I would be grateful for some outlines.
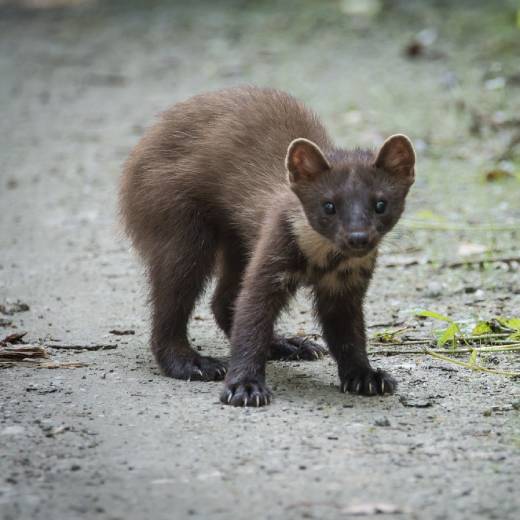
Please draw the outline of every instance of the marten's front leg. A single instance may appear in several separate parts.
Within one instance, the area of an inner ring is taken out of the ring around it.
[[[265,365],[270,356],[274,333],[274,324],[280,312],[287,303],[296,288],[284,282],[284,275],[291,266],[291,244],[287,233],[283,233],[284,227],[273,222],[272,227],[266,228],[254,254],[246,269],[239,295],[235,302],[235,309],[231,334],[231,357],[223,391],[220,398],[223,403],[239,406],[262,406],[270,403],[272,395],[265,381]]]
[[[262,406],[270,403],[272,394],[265,381],[265,371],[266,363],[269,358],[275,320],[286,303],[291,293],[272,280],[274,277],[266,273],[267,269],[263,269],[258,272],[247,275],[245,283],[236,301],[234,319],[231,337],[231,356],[228,373],[225,382],[225,387],[220,396],[221,402],[237,406]]]
[[[343,292],[338,294],[317,290],[315,297],[316,312],[321,322],[324,338],[332,355],[336,359],[340,381],[340,391],[366,395],[389,394],[393,393],[397,385],[396,381],[388,374],[380,369],[374,370],[370,365],[366,350],[366,338],[363,309],[363,297],[364,291]]]

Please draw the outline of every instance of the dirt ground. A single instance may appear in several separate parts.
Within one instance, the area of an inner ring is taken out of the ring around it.
[[[160,377],[147,346],[149,321],[143,273],[117,223],[116,190],[122,161],[157,112],[177,101],[204,90],[245,83],[274,86],[297,95],[318,111],[338,142],[346,146],[376,146],[390,133],[407,132],[418,150],[417,182],[410,197],[406,218],[384,245],[381,263],[366,302],[369,332],[407,325],[413,337],[433,338],[439,323],[414,317],[418,308],[437,311],[462,321],[520,315],[519,245],[520,183],[514,176],[520,169],[520,79],[519,75],[520,35],[512,2],[474,2],[328,2],[109,2],[61,9],[22,10],[0,7],[0,305],[0,337],[26,330],[25,340],[47,346],[51,363],[85,363],[83,367],[50,369],[18,364],[0,369],[0,516],[1,520],[245,518],[279,519],[394,516],[409,519],[519,518],[520,451],[519,382],[509,377],[468,370],[421,353],[385,356],[381,345],[371,344],[372,363],[389,370],[400,382],[396,396],[368,398],[339,394],[334,364],[329,357],[316,362],[270,363],[267,375],[276,397],[270,408],[237,409],[219,404],[220,383],[183,382]],[[190,327],[193,343],[212,355],[226,356],[228,347],[203,300]],[[304,291],[279,324],[285,333],[319,333]],[[518,354],[501,353],[481,359],[483,366],[498,370],[519,370]],[[482,258],[504,260],[461,265],[456,262]],[[497,182],[484,181],[489,171],[499,171]],[[13,308],[15,302],[27,303],[29,310]],[[116,336],[111,330],[135,332]]]

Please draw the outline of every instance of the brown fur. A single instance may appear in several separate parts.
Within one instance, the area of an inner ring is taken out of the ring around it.
[[[121,186],[121,208],[126,229],[147,267],[150,280],[153,314],[151,347],[162,371],[169,376],[185,379],[221,379],[228,369],[223,361],[201,355],[192,349],[187,338],[187,325],[194,306],[209,279],[217,272],[218,280],[211,306],[218,324],[231,339],[232,353],[222,401],[236,405],[260,405],[269,403],[271,394],[265,383],[265,363],[269,358],[320,357],[321,347],[297,338],[285,339],[274,334],[275,320],[300,285],[310,285],[315,293],[315,307],[328,347],[338,363],[342,390],[368,394],[392,392],[396,383],[384,372],[371,370],[366,355],[362,302],[375,265],[379,240],[397,221],[404,207],[404,199],[413,180],[414,157],[410,142],[403,135],[389,139],[377,155],[370,152],[336,149],[316,116],[291,96],[275,90],[249,87],[198,95],[167,110],[158,123],[147,132],[126,163]],[[373,217],[373,198],[385,196],[390,208],[383,216]],[[335,217],[323,214],[323,198],[334,202]]]

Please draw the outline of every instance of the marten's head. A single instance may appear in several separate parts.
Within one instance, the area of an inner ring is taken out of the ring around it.
[[[296,139],[290,143],[286,158],[290,187],[300,200],[308,222],[313,229],[332,243],[347,256],[364,256],[376,247],[382,238],[398,221],[404,209],[406,195],[414,181],[415,153],[410,141],[405,135],[394,135],[387,139],[376,155],[372,151],[332,149],[324,152],[313,142],[302,138]]]

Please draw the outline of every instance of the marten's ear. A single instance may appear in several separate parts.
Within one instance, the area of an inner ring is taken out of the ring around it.
[[[410,184],[414,182],[415,170],[415,152],[412,144],[409,138],[402,134],[397,134],[388,138],[383,144],[379,151],[375,162],[375,166],[383,169],[408,181]]]
[[[330,165],[324,156],[320,148],[313,142],[304,138],[299,138],[292,141],[289,146],[286,157],[286,165],[289,175],[289,179],[291,183],[296,183],[302,180],[312,180],[322,173],[326,171],[330,170]]]

